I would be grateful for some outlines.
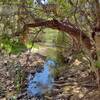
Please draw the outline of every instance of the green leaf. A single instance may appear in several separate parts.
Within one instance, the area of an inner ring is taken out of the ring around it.
[[[29,41],[25,44],[27,48],[32,48],[32,42]]]

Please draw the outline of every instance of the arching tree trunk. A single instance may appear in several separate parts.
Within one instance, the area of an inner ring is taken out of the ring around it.
[[[66,20],[67,21],[63,20],[59,20],[61,21],[55,19],[51,20],[45,20],[41,19],[43,20],[38,19],[40,20],[35,20],[34,23],[24,25],[22,32],[21,30],[22,33],[26,31],[29,27],[33,28],[42,26],[48,28],[56,29],[60,31],[65,32],[74,37],[79,41],[79,44],[82,40],[82,42],[85,46],[91,53],[92,58],[96,60],[97,58],[95,45],[91,39],[83,32],[74,25],[68,21]],[[80,38],[81,36],[81,40]]]

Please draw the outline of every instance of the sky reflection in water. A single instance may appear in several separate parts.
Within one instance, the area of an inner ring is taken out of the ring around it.
[[[56,67],[54,66],[56,65],[54,61],[52,60],[47,60],[44,65],[44,69],[40,72],[36,72],[34,76],[31,74],[28,76],[28,84],[27,91],[30,96],[40,96],[46,92],[52,89],[53,84],[54,82],[54,78],[52,74],[52,71],[51,70]]]

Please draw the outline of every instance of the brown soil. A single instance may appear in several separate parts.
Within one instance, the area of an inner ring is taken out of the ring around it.
[[[96,79],[94,75],[94,73],[92,73],[90,69],[88,60],[84,57],[81,59],[77,58],[73,58],[71,62],[72,63],[66,63],[60,72],[55,78],[55,81],[54,86],[51,92],[52,93],[46,93],[43,100],[100,100],[100,91],[99,91],[96,83]],[[20,76],[24,73],[26,73],[26,78],[27,76],[27,74],[31,72],[31,73],[35,73],[37,69],[41,69],[45,60],[45,57],[37,53],[35,54],[30,53],[32,52],[27,52],[27,51],[25,52],[18,56],[14,55],[9,56],[7,55],[1,55],[0,58],[0,96],[0,100],[10,100],[11,97],[16,96],[18,97],[17,100],[38,100],[34,98],[34,97],[30,99],[26,99],[28,98],[25,89],[27,87],[23,87],[24,86],[23,85],[27,84],[25,80],[23,81],[22,79],[21,85],[22,87],[20,93],[16,93],[16,86],[14,82],[16,81],[16,72],[21,72],[17,74]],[[18,66],[16,67],[17,64],[21,65],[18,68]],[[24,92],[21,92],[22,91]]]

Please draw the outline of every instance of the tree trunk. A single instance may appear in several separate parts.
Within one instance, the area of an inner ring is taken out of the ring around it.
[[[29,24],[25,24],[22,31],[20,32],[22,33],[26,31],[29,27],[34,28],[34,27],[38,27],[42,26],[48,28],[56,29],[60,31],[65,32],[74,37],[79,41],[79,44],[82,40],[82,42],[85,46],[91,53],[91,55],[93,59],[97,59],[96,54],[96,48],[94,42],[83,32],[74,25],[68,21],[66,20],[67,21],[63,20],[59,20],[61,21],[55,19],[51,20],[42,20],[44,19],[40,20],[40,18],[38,21],[38,19],[34,21],[34,23]]]

